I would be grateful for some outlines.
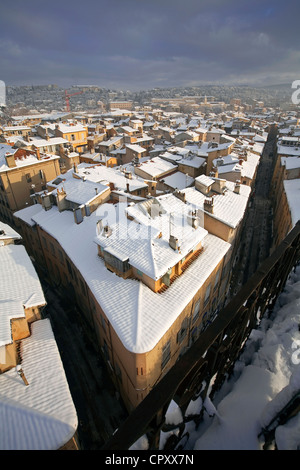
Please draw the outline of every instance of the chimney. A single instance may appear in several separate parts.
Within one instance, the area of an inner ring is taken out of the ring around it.
[[[42,159],[41,158],[40,156],[40,152],[39,148],[35,148],[35,152],[38,160]]]
[[[205,199],[204,202],[204,209],[205,211],[210,213],[213,214],[214,202],[214,197],[210,198],[212,199]]]
[[[63,187],[60,192],[59,187],[57,190],[57,194],[56,198],[57,206],[60,213],[68,208],[68,204],[65,198],[66,198],[66,193]]]
[[[8,151],[5,156],[6,158],[6,162],[8,167],[11,168],[16,167],[16,163],[15,160],[14,155],[9,153]]]
[[[174,193],[175,196],[183,202],[186,203],[186,194],[178,190],[175,190]]]
[[[220,194],[224,194],[224,190],[226,189],[226,181],[225,179],[215,178],[215,180],[212,186],[212,190]]]
[[[239,194],[240,194],[240,182],[238,179],[235,184],[234,191],[234,193]]]
[[[197,215],[197,211],[195,210],[196,211],[191,211],[187,217],[187,220],[190,226],[191,225],[194,229],[198,228],[199,224],[198,218]]]
[[[169,240],[169,245],[174,251],[178,250],[179,246],[178,248],[178,239],[173,236],[174,235],[170,235]]]

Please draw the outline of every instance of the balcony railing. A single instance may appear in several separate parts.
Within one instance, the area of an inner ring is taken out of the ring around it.
[[[200,396],[204,400],[208,395],[211,400],[231,373],[235,364],[252,329],[257,327],[263,315],[270,314],[278,297],[285,285],[287,278],[300,259],[300,220],[294,228],[281,243],[271,256],[264,261],[253,275],[242,287],[235,297],[226,305],[213,322],[174,366],[149,393],[105,445],[102,450],[128,450],[142,435],[147,435],[150,450],[157,450],[159,445],[160,431],[168,431],[172,429],[165,422],[165,416],[170,403],[173,399],[181,409],[183,418],[190,402]],[[171,450],[180,444],[184,431],[186,421],[194,420],[196,424],[201,422],[202,416],[201,411],[199,415],[185,417],[182,423],[173,427],[179,429],[179,433],[168,440],[164,450]],[[210,383],[214,376],[214,382],[211,388]]]

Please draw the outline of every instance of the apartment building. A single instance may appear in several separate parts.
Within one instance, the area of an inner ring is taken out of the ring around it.
[[[224,157],[217,158],[213,162],[213,170],[217,171],[217,174],[224,179],[234,182],[239,181],[243,184],[250,186],[252,186],[255,179],[260,159],[260,156],[249,151],[245,151],[242,155],[234,152]]]
[[[48,181],[60,174],[59,160],[59,156],[55,155],[42,154],[37,148],[35,152],[20,148],[16,149],[6,144],[0,144],[0,215],[4,221],[13,222],[12,214],[16,211],[32,203],[31,196],[34,192],[44,190]]]
[[[1,319],[0,342],[0,386],[1,390],[0,405],[1,410],[0,431],[0,450],[40,450],[77,449],[76,434],[78,422],[76,413],[49,319],[42,319],[42,311],[47,303],[36,271],[23,245],[16,245],[20,240],[21,236],[8,225],[0,222],[0,284],[0,315]]]
[[[110,110],[132,110],[133,106],[133,102],[131,101],[124,101],[118,100],[120,101],[110,101],[108,106]]]
[[[132,409],[141,401],[162,376],[174,363],[212,318],[225,297],[226,287],[222,287],[222,296],[218,296],[220,285],[227,282],[228,254],[231,244],[210,233],[198,224],[197,218],[187,210],[187,205],[174,195],[162,201],[151,200],[129,205],[125,203],[111,204],[104,203],[78,223],[69,209],[60,211],[56,204],[47,210],[38,204],[16,213],[25,240],[31,241],[32,256],[46,265],[51,280],[73,294],[86,320],[96,332],[100,349],[106,359],[117,386],[128,408]]]
[[[276,160],[272,184],[272,191],[274,214],[274,247],[276,247],[289,232],[300,218],[299,206],[300,176],[300,160],[299,137],[288,136],[288,137],[279,138],[277,144],[277,151],[275,156]]]
[[[146,181],[133,173],[133,168],[122,167],[117,169],[102,165],[90,165],[82,163],[77,167],[76,171],[79,177],[83,178],[92,182],[104,184],[109,186],[111,191],[111,200],[114,202],[124,199],[137,202],[143,200],[147,197],[149,191],[149,187]]]
[[[12,126],[4,126],[0,128],[1,133],[8,142],[13,142],[13,139],[16,137],[22,138],[29,137],[32,133],[31,127],[26,125],[14,125]]]
[[[205,175],[201,175],[195,179],[195,186],[181,191],[182,195],[184,201],[194,206],[195,209],[203,211],[204,219],[204,227],[208,232],[213,234],[232,244],[236,244],[238,239],[243,219],[248,203],[251,192],[250,186],[242,185],[238,180],[234,183],[218,177],[209,177]]]
[[[52,124],[45,124],[39,127],[44,129],[46,135],[58,138],[65,139],[75,152],[83,152],[87,147],[87,143],[88,131],[87,127],[78,122],[69,120],[69,121]]]

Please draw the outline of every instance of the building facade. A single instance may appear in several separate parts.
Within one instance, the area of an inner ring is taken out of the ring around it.
[[[34,152],[23,149],[14,149],[9,146],[4,144],[0,144],[0,215],[4,221],[13,223],[13,213],[23,208],[32,203],[31,197],[35,192],[45,190],[47,182],[51,180],[60,174],[59,160],[59,156],[55,155],[41,154],[38,149]]]

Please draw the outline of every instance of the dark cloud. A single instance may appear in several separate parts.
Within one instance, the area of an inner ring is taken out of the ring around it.
[[[83,1],[53,0],[49,2],[32,0],[15,0],[13,5],[7,0],[1,0],[0,29],[0,78],[10,84],[56,83],[63,85],[90,83],[112,88],[123,88],[140,89],[158,86],[164,87],[215,82],[220,83],[239,83],[260,84],[266,80],[276,83],[298,79],[300,55],[298,43],[298,28],[299,4],[293,0],[255,0],[251,2],[243,0],[181,0],[87,0]]]

